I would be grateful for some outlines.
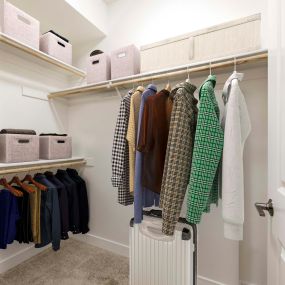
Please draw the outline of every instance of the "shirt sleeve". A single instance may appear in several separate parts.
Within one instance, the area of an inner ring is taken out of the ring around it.
[[[55,188],[51,190],[53,194],[52,197],[52,245],[54,250],[58,250],[60,247],[61,233],[60,214],[59,203],[57,189]]]
[[[142,117],[138,143],[137,148],[138,151],[143,152],[147,152],[151,149],[153,142],[153,132],[152,134],[153,125],[152,106],[153,98],[149,97],[146,102],[144,108],[143,116]]]
[[[128,125],[128,119],[127,108],[124,98],[121,102],[119,113],[115,129],[112,152],[112,176],[111,180],[112,180],[113,187],[118,187],[120,186],[122,182],[122,178],[124,169],[124,165],[125,153],[127,150],[127,141],[126,137]]]

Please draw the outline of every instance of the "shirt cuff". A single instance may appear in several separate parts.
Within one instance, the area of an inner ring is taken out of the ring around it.
[[[122,180],[121,176],[112,176],[111,180],[112,182],[113,187],[117,187],[121,186],[122,182]]]
[[[243,240],[243,225],[239,224],[227,223],[226,221],[224,224],[224,237],[228,239],[235,240],[240,241],[238,240]]]

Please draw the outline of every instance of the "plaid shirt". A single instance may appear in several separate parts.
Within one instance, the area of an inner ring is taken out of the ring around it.
[[[172,91],[170,96],[174,99],[170,123],[169,133],[166,154],[160,199],[160,207],[162,208],[163,216],[163,225],[162,232],[168,235],[173,235],[176,223],[179,217],[181,210],[188,182],[191,165],[192,154],[198,110],[197,107],[198,100],[193,95],[196,89],[196,87],[187,82],[180,83]]]
[[[221,160],[223,147],[223,131],[219,121],[219,108],[215,96],[214,89],[216,82],[216,77],[211,74],[201,87],[199,96],[200,98],[200,104],[195,139],[190,179],[188,187],[187,218],[188,222],[196,224],[200,222],[202,213],[210,211],[210,204],[214,203],[217,204],[219,196],[218,181],[219,164]]]
[[[112,152],[112,181],[113,187],[118,187],[118,202],[123,205],[129,205],[133,203],[133,197],[130,193],[129,180],[129,152],[128,143],[126,139],[130,110],[130,102],[133,91],[129,91],[129,93],[122,99],[115,129]]]

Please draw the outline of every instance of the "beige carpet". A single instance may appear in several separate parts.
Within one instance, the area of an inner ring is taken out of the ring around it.
[[[30,259],[0,276],[0,284],[3,285],[88,285],[128,285],[128,258],[120,256],[93,246],[71,239],[62,242],[61,248],[57,253],[49,249]]]

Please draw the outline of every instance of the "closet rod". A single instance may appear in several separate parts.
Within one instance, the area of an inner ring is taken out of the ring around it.
[[[260,51],[230,56],[209,61],[199,62],[173,68],[142,74],[137,75],[123,79],[118,79],[113,81],[107,81],[102,83],[83,86],[68,89],[56,92],[50,93],[48,96],[49,99],[68,96],[73,95],[83,95],[86,93],[96,91],[104,91],[107,89],[118,87],[124,87],[128,85],[136,84],[161,79],[168,79],[175,76],[187,75],[188,71],[191,74],[204,71],[209,70],[210,63],[212,70],[217,69],[231,67],[231,66],[249,63],[253,63],[267,60],[269,54],[264,50]]]
[[[50,169],[55,168],[64,168],[73,166],[73,167],[77,166],[81,166],[86,164],[86,160],[83,160],[81,161],[67,162],[50,164],[39,166],[31,166],[15,168],[12,168],[0,170],[0,175],[4,175],[18,173],[29,172],[34,171],[38,171]]]

